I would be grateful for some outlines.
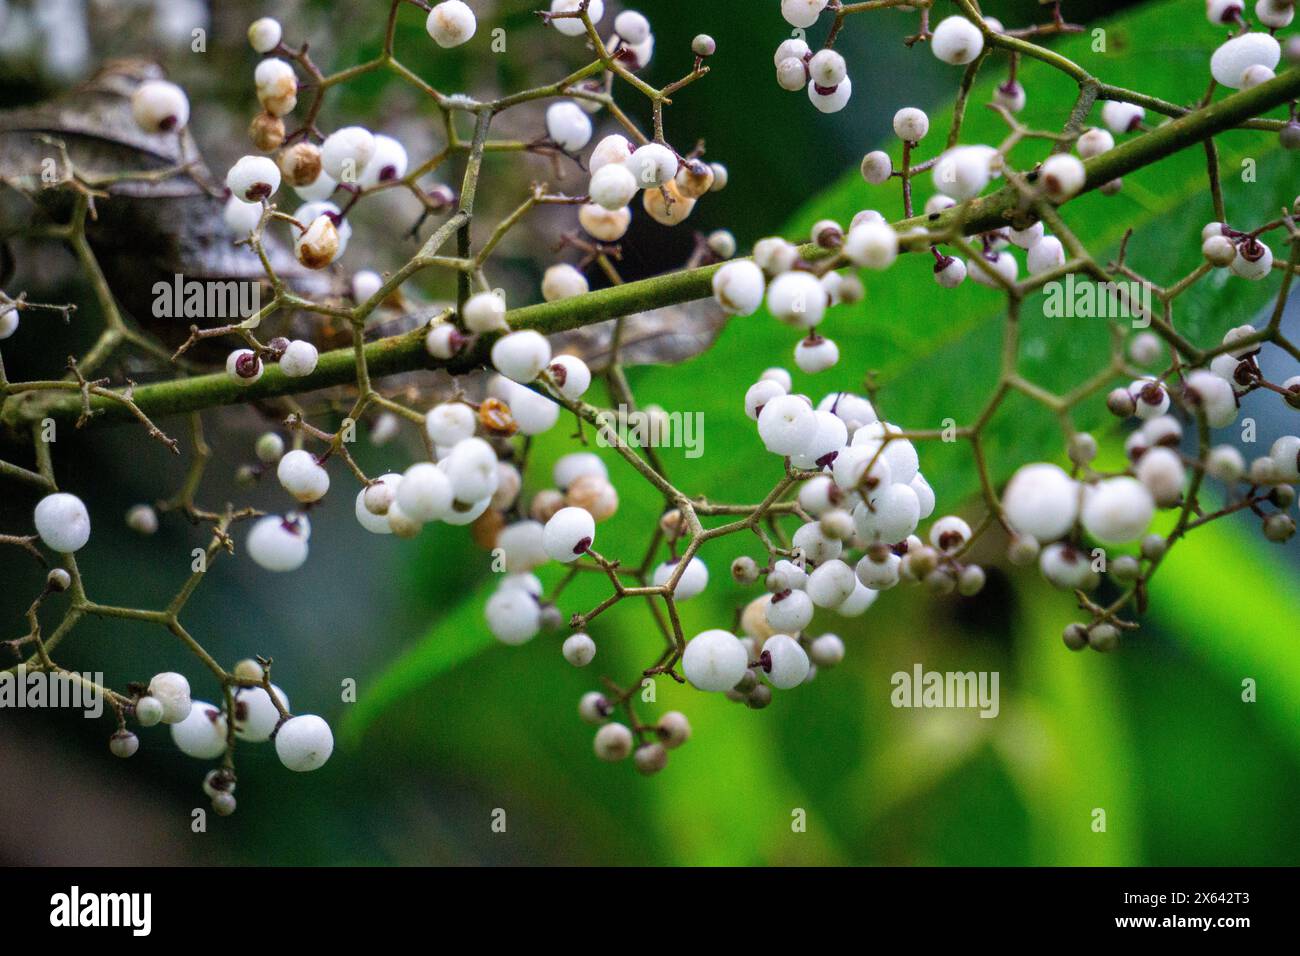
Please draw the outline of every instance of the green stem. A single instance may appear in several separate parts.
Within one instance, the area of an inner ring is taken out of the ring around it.
[[[1271,80],[1173,120],[1087,161],[1084,193],[1224,132],[1300,96],[1300,70],[1291,69]],[[586,326],[622,316],[709,297],[716,264],[598,290],[575,298],[517,308],[506,316],[512,327],[533,329],[547,334]],[[166,415],[355,383],[357,359],[351,347],[324,353],[313,375],[290,379],[272,365],[256,383],[246,387],[219,373],[138,386],[133,394],[135,404],[146,416]],[[1010,184],[995,193],[965,202],[935,215],[914,217],[895,224],[905,250],[925,252],[938,234],[972,235],[1000,228],[1022,208],[1022,195]],[[493,337],[481,336],[473,347],[449,362],[436,362],[424,349],[423,330],[377,341],[365,346],[365,363],[374,378],[420,369],[443,367],[456,374],[485,363]],[[31,393],[9,396],[0,410],[0,425],[19,430],[48,416],[57,419],[76,418],[82,411],[80,394]],[[133,412],[121,403],[97,394],[89,399],[95,422],[130,420]],[[806,257],[816,257],[820,251],[810,247],[803,250]]]

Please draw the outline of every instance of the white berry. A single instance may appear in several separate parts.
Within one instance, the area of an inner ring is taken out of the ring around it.
[[[1254,8],[1256,16],[1263,26],[1273,29],[1281,29],[1289,26],[1293,19],[1295,11],[1293,0],[1258,0]]]
[[[609,762],[617,762],[625,759],[632,751],[634,744],[633,733],[622,723],[608,723],[601,727],[594,737],[593,746],[595,753],[599,759]]]
[[[261,221],[263,210],[261,204],[245,202],[233,195],[228,198],[223,211],[223,219],[228,229],[236,235],[242,237],[247,235],[253,231]]]
[[[781,0],[780,8],[783,18],[792,26],[798,28],[806,28],[813,25],[828,4],[828,0]]]
[[[1113,137],[1107,130],[1099,128],[1091,128],[1080,135],[1075,144],[1076,150],[1081,158],[1088,159],[1096,156],[1114,147],[1115,143]]]
[[[556,102],[548,107],[545,118],[548,135],[558,145],[567,152],[574,153],[584,148],[592,137],[592,123],[585,111],[576,103],[570,100]]]
[[[485,616],[489,629],[498,640],[510,646],[518,646],[532,639],[541,629],[541,611],[536,597],[523,588],[515,587],[501,587],[489,599],[485,608]]]
[[[151,695],[146,695],[139,698],[135,704],[135,715],[138,722],[142,727],[152,727],[161,722],[165,713],[164,705],[159,699]],[[188,685],[187,683],[185,712],[187,715],[189,707]]]
[[[234,196],[246,202],[259,202],[275,194],[281,184],[281,173],[276,163],[266,156],[243,156],[229,170],[226,179],[226,184]]]
[[[580,36],[585,35],[585,27],[581,18],[575,17],[568,17],[560,19],[555,19],[550,22],[559,33],[568,36]],[[581,0],[552,0],[550,7],[551,13],[566,13],[578,11],[581,5]],[[603,18],[604,10],[603,0],[589,0],[587,7],[587,16],[593,24],[597,23]]]
[[[34,513],[34,522],[37,533],[45,545],[53,551],[64,554],[78,551],[87,544],[90,534],[90,520],[84,503],[77,496],[63,492],[56,492],[41,499],[36,506]]]
[[[651,30],[649,22],[644,15],[636,11],[630,10],[624,10],[617,15],[614,21],[614,31],[629,44],[636,45],[644,42],[650,35]]]
[[[586,293],[589,289],[589,283],[583,273],[573,266],[566,263],[550,266],[544,274],[541,289],[544,301],[551,302],[574,297]]]
[[[810,404],[800,396],[780,395],[768,400],[757,418],[759,435],[768,451],[778,455],[787,456],[798,453],[809,443],[816,426],[816,415]]]
[[[1045,194],[1054,202],[1060,203],[1074,196],[1083,188],[1086,178],[1086,171],[1081,160],[1068,154],[1060,153],[1048,157],[1040,167],[1039,175]]]
[[[139,85],[131,98],[131,106],[134,119],[143,130],[151,133],[176,131],[185,127],[189,118],[189,102],[183,90],[175,84],[162,80],[149,80]]]
[[[963,65],[972,62],[983,50],[984,40],[980,30],[970,21],[960,16],[949,16],[943,20],[934,28],[931,40],[931,49],[935,56],[945,63],[956,65]]]
[[[880,270],[888,268],[896,259],[899,249],[899,238],[893,227],[883,222],[870,221],[851,227],[843,245],[843,253],[853,264],[863,268]]]
[[[744,316],[752,315],[761,306],[765,290],[765,280],[762,270],[752,261],[741,260],[726,263],[715,272],[711,282],[715,299],[727,314]]]
[[[451,482],[444,470],[429,462],[420,462],[407,469],[398,485],[395,502],[402,514],[411,520],[422,523],[440,519],[451,510],[453,496]]]
[[[1210,428],[1223,428],[1235,421],[1238,413],[1238,404],[1232,384],[1211,372],[1203,370],[1197,370],[1190,373],[1185,380],[1186,393],[1189,400],[1204,413]]]
[[[588,635],[584,633],[578,633],[566,638],[562,645],[562,654],[565,660],[575,667],[585,667],[593,660],[597,649],[594,640]]]
[[[587,364],[579,357],[567,354],[553,356],[547,370],[556,388],[562,397],[570,401],[578,401],[591,385],[592,374]]]
[[[1082,523],[1090,535],[1103,544],[1120,544],[1135,540],[1147,529],[1154,515],[1155,503],[1151,494],[1144,485],[1135,478],[1121,476],[1103,480],[1086,492],[1081,514]]]
[[[392,534],[393,530],[387,516],[396,498],[396,493],[401,481],[401,475],[387,474],[376,479],[375,483],[359,490],[354,502],[354,514],[364,529],[373,534]]]
[[[1102,121],[1112,133],[1117,135],[1134,131],[1138,128],[1145,118],[1145,109],[1138,105],[1112,100],[1107,100],[1102,109]]]
[[[545,337],[533,330],[523,330],[505,335],[494,343],[491,352],[492,364],[505,376],[522,384],[527,384],[535,380],[551,360],[550,346]]]
[[[847,66],[843,57],[833,49],[822,49],[812,56],[808,64],[809,73],[813,82],[822,87],[835,87],[847,77]]]
[[[302,566],[308,555],[307,535],[301,522],[288,517],[268,516],[258,520],[253,526],[248,536],[246,546],[250,558],[265,570],[280,572],[292,571]]]
[[[955,288],[965,281],[968,274],[968,268],[963,260],[954,256],[946,256],[936,262],[933,272],[936,281],[942,288]]]
[[[855,567],[855,573],[861,583],[868,589],[874,592],[891,588],[899,583],[901,558],[892,552],[887,552],[877,558],[869,554],[861,559]]]
[[[593,452],[573,452],[559,458],[553,467],[552,476],[555,486],[563,491],[578,479],[587,476],[593,476],[608,480],[608,470],[602,459]]]
[[[463,440],[473,436],[477,423],[477,417],[473,409],[462,402],[453,401],[440,404],[431,409],[425,416],[425,430],[434,445],[451,448]]]
[[[1054,236],[1046,235],[1039,239],[1028,249],[1026,257],[1028,271],[1032,275],[1037,275],[1062,266],[1065,261],[1065,250],[1060,240]]]
[[[791,56],[779,61],[776,67],[777,83],[783,89],[790,92],[801,90],[807,85],[808,79],[807,66],[802,57]]]
[[[190,714],[192,705],[190,684],[183,675],[173,672],[164,672],[153,676],[148,686],[149,698],[142,698],[140,704],[149,699],[161,706],[160,716],[153,723],[160,721],[169,724],[176,724],[186,719]],[[154,707],[148,706],[148,714],[141,717],[141,723],[147,726],[153,725],[146,722],[146,718],[153,718]]]
[[[227,723],[225,715],[213,704],[196,700],[184,719],[171,725],[171,736],[177,747],[188,756],[198,759],[214,759],[225,752],[227,744]]]
[[[714,628],[698,634],[688,643],[682,658],[683,673],[693,686],[702,691],[728,691],[739,683],[748,668],[748,653],[739,639],[729,631]]]
[[[841,560],[833,559],[820,565],[809,575],[805,590],[814,605],[825,608],[837,608],[850,598],[858,586],[858,582],[852,568]]]
[[[1269,456],[1273,463],[1276,476],[1282,481],[1293,483],[1300,479],[1300,437],[1293,435],[1284,435],[1276,440],[1271,447]]]
[[[260,61],[254,71],[254,81],[259,101],[268,112],[275,116],[282,116],[292,111],[296,104],[298,86],[297,79],[292,66],[284,60],[272,57]]]
[[[280,720],[280,712],[267,690],[261,687],[245,687],[237,689],[235,700],[235,733],[238,738],[250,742],[264,742],[269,740]],[[272,690],[285,710],[291,709],[288,698],[278,686],[271,684]]]
[[[377,134],[374,138],[374,150],[369,160],[362,169],[358,179],[359,185],[366,188],[372,188],[381,183],[390,182],[402,179],[406,173],[408,165],[408,155],[404,146],[397,140],[387,135]]]
[[[991,159],[994,154],[989,148],[980,146],[964,146],[949,150],[942,155],[934,166],[932,176],[935,187],[939,192],[958,201],[969,199],[981,193],[992,178]]]
[[[906,107],[898,111],[893,118],[893,129],[898,137],[907,142],[918,142],[926,136],[929,130],[929,117],[923,110],[913,107]]]
[[[815,610],[812,600],[805,591],[796,589],[775,594],[768,605],[766,613],[767,624],[774,630],[793,633],[803,630],[811,621]]]
[[[549,559],[543,547],[543,525],[538,521],[527,519],[512,523],[501,530],[497,536],[496,545],[503,555],[506,570],[511,576],[529,574],[531,570],[546,563]],[[537,597],[540,593],[540,585],[538,590],[533,594]]]
[[[375,138],[371,132],[359,126],[349,126],[331,133],[322,143],[320,158],[324,173],[339,183],[357,183],[362,172],[375,154],[376,148]]]
[[[799,271],[789,271],[777,276],[771,283],[767,291],[767,303],[769,311],[778,319],[796,327],[813,328],[821,322],[829,305],[829,296],[818,278],[810,273]]]
[[[250,45],[254,51],[260,54],[268,53],[279,45],[282,39],[282,27],[278,21],[270,17],[261,17],[251,23],[247,31],[247,35]]]
[[[681,574],[673,594],[676,600],[687,600],[703,592],[707,586],[709,578],[707,567],[698,557],[692,557]],[[656,567],[652,577],[652,584],[657,587],[665,586],[676,571],[679,561],[666,561]]]
[[[319,356],[317,348],[309,342],[302,340],[292,340],[279,360],[280,368],[285,375],[292,377],[303,377],[311,374],[316,368]]]
[[[1257,240],[1242,240],[1237,248],[1238,255],[1232,261],[1230,267],[1233,273],[1243,278],[1254,280],[1259,280],[1269,275],[1272,269],[1274,256],[1269,246]]]
[[[608,211],[616,211],[628,205],[640,187],[635,175],[626,165],[611,164],[602,167],[594,173],[588,187],[588,193],[593,203]]]
[[[1047,463],[1036,463],[1023,466],[1013,475],[1004,492],[1002,503],[1006,518],[1016,532],[1030,536],[1043,543],[1054,541],[1066,535],[1077,519],[1080,493],[1077,483],[1060,467]]]
[[[832,88],[820,88],[815,84],[810,83],[807,88],[810,101],[821,113],[834,113],[843,109],[851,98],[852,88],[852,79],[847,77]]]
[[[593,149],[588,160],[588,168],[593,177],[601,169],[610,164],[623,165],[636,149],[626,137],[619,134],[610,134],[601,139]]]
[[[566,507],[561,509],[546,523],[543,539],[543,546],[548,556],[553,560],[563,563],[570,563],[576,560],[589,549],[594,542],[595,524],[591,514],[584,509],[576,507]]]
[[[439,47],[446,49],[462,45],[470,40],[476,32],[477,22],[472,9],[461,0],[446,0],[434,6],[430,11],[426,20],[426,31]]]
[[[881,150],[876,150],[866,154],[861,162],[860,171],[863,178],[869,184],[876,185],[883,184],[889,180],[893,170],[892,161],[888,153]]]
[[[817,335],[812,337],[801,339],[796,347],[794,356],[795,364],[806,373],[812,374],[829,369],[838,363],[840,355],[838,346],[830,339]]]
[[[298,449],[289,452],[282,457],[277,466],[277,477],[286,491],[302,503],[309,503],[319,500],[327,493],[329,486],[329,474],[309,451]]]
[[[841,617],[849,618],[861,616],[870,608],[878,596],[878,592],[864,585],[859,578],[853,594],[834,610]]]
[[[1277,40],[1269,34],[1260,32],[1248,32],[1227,41],[1217,48],[1211,58],[1210,67],[1214,80],[1221,85],[1234,89],[1241,88],[1244,73],[1252,66],[1264,66],[1271,70],[1276,69],[1281,57],[1281,47]]]
[[[325,720],[318,716],[311,714],[292,717],[281,726],[275,737],[276,754],[286,768],[298,772],[314,771],[324,765],[332,753],[334,745],[332,732]]]
[[[929,537],[931,545],[940,550],[949,553],[957,552],[971,540],[972,531],[969,525],[965,520],[953,515],[949,515],[939,519],[931,527]]]
[[[1185,472],[1182,462],[1177,453],[1167,447],[1156,447],[1145,452],[1135,467],[1135,474],[1151,494],[1158,506],[1171,507],[1180,501]]]
[[[676,155],[667,147],[662,144],[652,142],[638,148],[625,162],[626,169],[633,174],[634,180],[639,188],[650,188],[665,185],[676,176],[679,164]]]
[[[769,637],[763,645],[760,660],[771,684],[778,689],[788,689],[799,685],[807,678],[810,666],[808,655],[798,641],[782,632]]]
[[[853,516],[857,532],[865,541],[892,544],[902,541],[916,529],[920,519],[920,498],[910,485],[895,482],[887,485],[869,494],[867,500],[855,506]]]
[[[497,331],[509,331],[509,327],[505,319],[506,307],[504,297],[493,292],[485,291],[471,296],[464,305],[462,316],[466,326],[472,332],[483,333]]]

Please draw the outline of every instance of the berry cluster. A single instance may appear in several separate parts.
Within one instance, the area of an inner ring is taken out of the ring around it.
[[[950,434],[882,419],[880,395],[849,377],[805,396],[785,368],[771,367],[735,403],[754,424],[753,452],[772,469],[771,491],[756,503],[720,505],[671,483],[649,437],[630,441],[588,391],[598,381],[613,403],[636,408],[620,355],[622,329],[649,285],[622,282],[615,263],[634,215],[674,228],[729,178],[726,167],[669,144],[662,110],[676,91],[708,74],[714,39],[696,36],[683,78],[657,89],[641,76],[656,47],[648,18],[624,9],[605,30],[603,0],[554,0],[540,19],[592,59],[558,82],[487,100],[435,90],[394,58],[394,25],[405,5],[419,7],[438,50],[473,48],[479,25],[470,3],[392,0],[383,52],[375,59],[328,76],[267,17],[249,26],[258,110],[248,129],[253,149],[227,171],[224,219],[232,240],[258,253],[275,295],[254,317],[234,325],[194,330],[173,360],[209,338],[233,343],[224,370],[200,386],[255,399],[320,390],[329,361],[314,341],[261,331],[294,311],[348,327],[354,400],[341,424],[318,427],[326,412],[299,406],[255,442],[247,478],[273,471],[287,501],[280,514],[196,504],[206,451],[174,499],[128,512],[128,527],[153,534],[161,512],[177,510],[213,529],[206,560],[236,549],[232,526],[250,522],[239,548],[266,572],[291,573],[309,564],[313,509],[331,506],[330,491],[346,469],[353,513],[365,531],[407,539],[442,525],[470,526],[501,576],[484,605],[485,628],[507,646],[560,630],[560,656],[577,668],[596,659],[603,613],[626,599],[645,599],[664,648],[628,687],[609,680],[579,700],[579,717],[595,726],[595,755],[655,774],[692,734],[688,718],[675,710],[643,722],[634,703],[643,680],[664,677],[759,708],[844,660],[846,642],[820,625],[819,609],[849,620],[867,612],[882,591],[913,583],[934,595],[978,595],[986,578],[971,549],[1001,528],[1012,564],[1036,563],[1047,582],[1074,593],[1085,616],[1063,634],[1069,648],[1115,649],[1168,549],[1197,526],[1240,512],[1257,515],[1267,540],[1288,541],[1300,465],[1300,437],[1284,434],[1252,462],[1210,434],[1235,423],[1244,394],[1265,391],[1300,409],[1300,377],[1271,382],[1260,356],[1267,345],[1300,356],[1279,325],[1300,259],[1295,208],[1264,224],[1231,224],[1214,182],[1216,219],[1196,238],[1204,262],[1166,287],[1155,286],[1120,259],[1103,267],[1069,226],[1065,205],[1082,192],[1119,193],[1126,172],[1236,128],[1276,133],[1288,149],[1297,146],[1295,67],[1278,75],[1292,3],[1259,0],[1254,31],[1236,0],[1208,3],[1209,18],[1234,32],[1210,57],[1209,77],[1234,93],[1191,110],[1100,82],[1032,38],[1076,31],[1053,3],[1051,22],[1010,31],[965,0],[930,30],[930,2],[915,3],[921,29],[907,44],[926,42],[940,62],[964,66],[963,97],[985,61],[1004,54],[1011,71],[991,103],[1011,131],[999,145],[962,141],[962,110],[937,150],[928,114],[909,105],[894,113],[898,160],[884,148],[863,157],[861,175],[870,188],[901,186],[901,222],[869,207],[845,222],[818,221],[805,239],[762,238],[744,259],[726,229],[701,237],[689,268],[669,278],[681,301],[709,296],[730,317],[765,312],[798,332],[792,364],[808,376],[861,364],[823,333],[831,311],[863,301],[875,274],[920,263],[954,299],[967,278],[1007,298],[1006,369],[983,415]],[[125,722],[168,723],[180,751],[222,764],[203,781],[218,813],[233,811],[235,743],[274,740],[279,759],[293,771],[321,767],[334,747],[328,724],[314,715],[293,716],[264,658],[222,668],[183,627],[178,616],[203,574],[197,571],[165,610],[115,608],[89,599],[74,557],[91,536],[83,501],[55,486],[48,443],[35,439],[35,470],[4,463],[4,473],[41,489],[32,535],[1,540],[63,557],[28,615],[29,669],[63,671],[50,654],[79,619],[108,615],[161,625],[193,651],[221,687],[216,704],[192,700],[188,680],[171,672],[109,697],[120,721],[111,750],[129,757],[139,745]],[[1067,396],[1051,395],[1016,372],[1020,309],[1049,283],[1075,273],[1097,281],[1139,280],[1159,301],[1137,334],[1116,323],[1113,362]],[[140,342],[98,288],[113,335],[56,382],[4,383],[6,400],[47,399],[20,420],[28,427],[59,408],[84,422],[112,408],[176,450],[148,413],[191,385],[185,378],[139,391],[88,377],[120,341]],[[354,124],[319,130],[325,94],[356,76],[388,70],[427,96],[447,119],[449,141],[439,154],[413,164],[398,139]],[[640,562],[623,561],[597,532],[624,496],[601,456],[575,449],[542,475],[528,462],[529,439],[553,430],[565,415],[590,428],[664,504]],[[815,53],[802,36],[784,41],[774,56],[778,83],[832,114],[852,96],[850,66],[833,45],[849,17],[894,3],[780,0],[781,15],[800,31],[832,17],[824,46]],[[487,280],[495,249],[513,226],[540,205],[573,207],[582,231],[565,237],[580,259],[550,263],[528,320]],[[393,271],[344,267],[356,204],[388,189],[406,189],[439,224],[409,261]],[[585,192],[569,195],[540,184],[476,246],[469,227],[486,154],[534,152],[573,162],[587,174]],[[1169,304],[1201,280],[1260,282],[1282,273],[1275,313],[1263,327],[1241,326],[1202,348],[1174,326]],[[1064,462],[1021,463],[1000,492],[983,454],[982,428],[1013,391],[1043,404],[1062,418]],[[739,609],[737,626],[684,633],[678,606],[707,590],[718,539],[757,537],[761,556],[726,552],[734,582],[765,589]],[[922,441],[968,440],[981,479],[983,514],[943,513],[920,467]],[[367,344],[368,322],[427,268],[456,276],[457,299],[415,332]],[[619,302],[606,366],[558,350],[546,333],[576,326],[593,264],[615,287]],[[1028,98],[1017,72],[1021,58],[1037,58],[1081,83],[1060,133],[1029,129],[1016,118]],[[380,392],[370,366],[377,349],[400,350],[406,369],[487,370],[430,407]],[[368,476],[348,449],[353,428],[369,416],[375,443],[407,424],[426,452],[402,471]],[[155,79],[137,87],[130,108],[145,134],[178,137],[190,120],[189,100],[179,86]],[[1099,440],[1071,424],[1076,405],[1101,402],[1130,428],[1123,469],[1098,469]],[[275,272],[266,248],[268,229],[286,230],[298,265],[344,279],[340,295],[308,296]],[[586,611],[560,611],[566,585],[583,569],[608,580],[610,595]],[[538,107],[534,142],[495,141],[490,128],[498,113],[530,104]],[[62,184],[77,195],[69,234],[82,237],[93,194],[70,168]],[[624,87],[649,100],[654,130],[644,133],[614,99]],[[23,309],[55,307],[0,297],[0,340],[14,335]],[[46,635],[37,612],[63,591],[72,597],[62,624]],[[454,160],[463,167],[459,190],[429,179]],[[1205,505],[1206,479],[1222,484],[1223,507]],[[1011,159],[1020,144],[1045,147],[1031,164]],[[912,202],[926,172],[933,187],[918,216]],[[1120,591],[1106,606],[1093,599],[1104,579]],[[472,139],[456,135],[455,115],[473,119]],[[1173,517],[1169,533],[1151,530],[1161,510]],[[556,564],[564,575],[548,590],[541,577]],[[1259,118],[1289,102],[1290,120]],[[1300,61],[1295,37],[1286,41],[1287,62]],[[1275,257],[1270,238],[1291,247]],[[296,211],[279,209],[290,190]]]

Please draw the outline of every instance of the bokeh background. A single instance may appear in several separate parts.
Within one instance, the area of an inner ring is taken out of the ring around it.
[[[600,653],[586,671],[563,663],[556,633],[519,648],[496,646],[481,623],[490,563],[463,529],[440,527],[411,542],[372,537],[355,526],[349,492],[313,512],[313,556],[299,573],[270,577],[245,560],[218,560],[184,617],[190,630],[223,662],[267,654],[296,711],[322,713],[335,727],[339,747],[327,767],[311,776],[288,773],[267,746],[240,749],[239,813],[190,832],[205,766],[176,752],[163,729],[143,732],[141,753],[125,763],[107,755],[109,723],[68,714],[0,711],[0,861],[10,864],[1295,864],[1300,856],[1300,669],[1297,546],[1267,546],[1249,517],[1213,525],[1181,545],[1157,576],[1146,626],[1113,655],[1070,654],[1058,639],[1074,603],[1029,573],[1008,570],[996,539],[983,545],[991,583],[979,598],[935,601],[905,589],[885,594],[862,619],[817,622],[846,639],[848,659],[759,712],[662,681],[648,713],[684,709],[695,736],[654,779],[596,761],[575,703],[605,673],[627,681],[657,653],[659,638],[639,607],[619,607],[593,626]],[[644,0],[658,40],[647,78],[660,86],[688,69],[690,37],[705,30],[719,41],[712,75],[674,98],[667,131],[680,150],[701,139],[732,174],[729,188],[702,201],[686,226],[670,231],[638,220],[625,245],[629,278],[680,266],[700,231],[729,227],[744,248],[773,231],[795,237],[824,214],[845,222],[864,205],[900,216],[898,195],[863,185],[855,170],[864,151],[884,145],[898,107],[925,106],[942,132],[958,72],[901,43],[916,16],[892,11],[852,19],[840,43],[856,87],[848,110],[829,118],[774,85],[770,53],[787,33],[775,0],[720,0],[702,5]],[[195,102],[193,131],[214,170],[237,158],[254,101],[244,28],[255,15],[275,14],[328,70],[375,54],[387,2],[8,2],[0,43],[0,108],[38,102],[87,76],[106,56],[141,55],[163,62]],[[869,277],[866,303],[834,312],[825,327],[845,354],[837,370],[795,380],[812,394],[859,386],[868,369],[879,371],[886,415],[915,428],[970,418],[996,377],[999,297],[971,284],[941,297],[921,262]],[[87,499],[97,532],[80,558],[92,597],[119,605],[162,606],[184,577],[201,533],[173,515],[152,539],[135,538],[120,521],[129,505],[162,497],[182,476],[178,465],[132,429],[110,429],[60,440],[55,455],[61,483]],[[704,455],[663,452],[674,482],[719,500],[757,499],[778,474],[740,410],[742,392],[764,367],[788,362],[795,336],[763,315],[731,323],[712,350],[679,367],[631,370],[640,400],[704,415]],[[1101,76],[1185,103],[1203,93],[1209,51],[1221,38],[1196,0],[1156,4],[1066,3],[1067,17],[1106,27],[1104,52],[1082,36],[1057,44]],[[1211,217],[1199,150],[1131,177],[1118,197],[1087,196],[1072,206],[1071,221],[1103,256],[1132,225],[1131,262],[1164,282],[1196,262],[1200,226]],[[437,52],[412,7],[401,13],[398,55],[438,87],[483,92],[545,81],[582,62],[582,51],[537,27],[529,0],[474,1],[481,27],[506,27],[507,53],[488,54],[485,34],[461,51]],[[115,687],[167,668],[189,673],[200,698],[216,691],[167,634],[125,622],[89,622],[63,647],[66,667],[102,671]],[[1221,137],[1233,223],[1262,222],[1300,190],[1295,164],[1258,133]],[[1033,380],[1063,391],[1102,361],[1106,331],[1097,320],[1051,321],[1027,307],[1022,366]],[[359,122],[400,135],[416,157],[439,136],[430,110],[392,80],[368,77],[327,102],[325,125]],[[1001,715],[891,708],[891,673],[925,669],[1000,672]],[[273,480],[248,493],[231,481],[265,423],[242,411],[206,416],[216,455],[200,497],[284,508]],[[992,424],[988,449],[1001,479],[1024,460],[1061,459],[1060,430],[1043,410],[1013,400]],[[1206,343],[1261,312],[1270,289],[1207,282],[1180,304],[1179,327]],[[537,218],[506,246],[492,276],[517,301],[531,301],[558,231],[574,227],[565,211]],[[714,583],[682,610],[687,632],[727,625],[748,596],[724,570],[757,542],[731,538],[705,548]],[[659,502],[610,456],[623,507],[599,532],[606,555],[638,557]],[[11,378],[47,373],[89,330],[29,321],[3,348]],[[493,161],[480,198],[487,216],[510,209],[533,178],[580,191],[581,176],[540,159]],[[343,268],[393,268],[410,250],[393,224],[412,211],[399,206],[363,212]],[[924,446],[921,461],[945,508],[970,514],[975,477],[965,448]],[[49,248],[19,263],[18,285],[34,298],[89,302],[64,253]],[[20,552],[0,552],[0,637],[16,636],[43,574]],[[1071,100],[1069,83],[1029,67],[1027,123],[1058,127]],[[1260,435],[1248,457],[1294,427],[1294,412],[1252,396],[1246,408]],[[551,462],[574,446],[561,426],[536,445],[527,489],[545,487]],[[33,500],[25,488],[0,486],[0,529],[26,529]],[[414,448],[362,443],[357,455],[369,473],[405,468]],[[1077,416],[1116,461],[1125,431],[1089,406]],[[986,4],[1010,26],[1042,17],[1037,2]],[[567,614],[599,600],[598,582],[581,579],[561,601]],[[973,108],[970,141],[998,142],[997,118]],[[541,111],[520,110],[505,128],[541,135]],[[996,61],[974,96],[983,104],[1006,62]],[[1267,355],[1264,370],[1276,381],[1296,372]],[[207,30],[207,52],[190,51],[194,26]],[[1256,160],[1256,181],[1234,175],[1243,158]],[[344,679],[358,683],[357,703],[339,700]],[[1242,702],[1244,680],[1257,681],[1258,701]],[[792,832],[794,811],[806,810],[807,832]],[[447,293],[437,280],[421,280],[425,296]],[[506,811],[506,833],[492,832],[495,810]],[[1106,832],[1092,830],[1096,808],[1106,811]]]

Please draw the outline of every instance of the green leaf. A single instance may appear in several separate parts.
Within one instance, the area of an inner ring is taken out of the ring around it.
[[[1031,822],[1031,864],[1036,865],[1133,865],[1141,859],[1141,821],[1135,784],[1139,753],[1123,702],[1114,692],[1121,665],[1119,658],[1093,653],[1069,653],[1058,638],[1062,630],[1073,618],[1071,601],[1026,572],[1021,615],[1016,624],[1016,646],[1019,652],[1017,691],[1000,716],[996,749],[1017,783]],[[1104,820],[1105,832],[1093,829]]]
[[[379,675],[365,680],[358,690],[357,701],[348,710],[340,732],[345,744],[356,745],[370,725],[394,703],[492,646],[496,643],[484,623],[483,608],[494,582],[487,582],[442,616],[409,651],[388,665]]]
[[[1296,642],[1295,622],[1300,620],[1300,592],[1294,586],[1295,571],[1280,558],[1281,546],[1267,544],[1248,514],[1213,522],[1198,528],[1172,550],[1150,582],[1151,614],[1158,622],[1237,686],[1240,695],[1242,682],[1248,678],[1256,683],[1257,703],[1245,705],[1254,707],[1300,752],[1300,649]],[[1268,587],[1265,582],[1279,582],[1285,586]]]

